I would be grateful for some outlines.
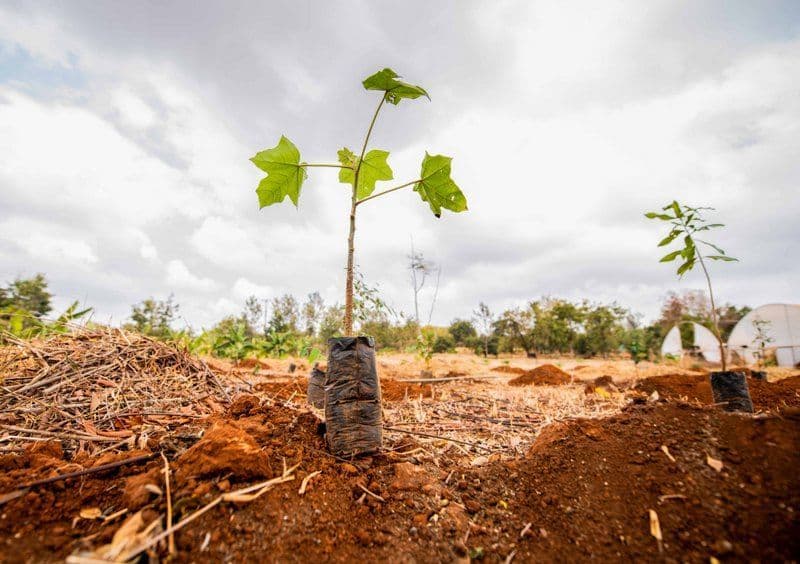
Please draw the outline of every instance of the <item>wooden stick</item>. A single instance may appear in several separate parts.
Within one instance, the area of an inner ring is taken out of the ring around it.
[[[120,467],[126,465],[133,464],[151,459],[157,455],[157,453],[149,453],[151,454],[140,455],[127,459],[113,462],[90,468],[33,481],[19,486],[16,491],[25,490],[38,486],[78,477]]]
[[[172,524],[172,504],[171,500],[170,477],[169,478],[170,470],[168,461],[163,452],[160,453],[164,463],[164,468],[165,484],[167,508],[167,528],[171,530]],[[175,554],[175,546],[174,533],[170,532],[168,539],[168,549],[170,554]]]
[[[421,436],[435,439],[439,439],[482,449],[491,453],[491,449],[485,446],[475,443],[464,441],[443,436],[430,434],[417,431],[413,431],[386,426],[384,425],[382,429],[403,433]]]

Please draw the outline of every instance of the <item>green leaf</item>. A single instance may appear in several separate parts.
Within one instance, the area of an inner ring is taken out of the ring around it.
[[[720,260],[728,262],[734,262],[734,261],[738,262],[738,259],[729,256],[723,255],[710,255],[706,257],[712,260]]]
[[[388,68],[384,69],[366,78],[362,83],[365,89],[382,91],[386,91],[386,100],[395,105],[399,104],[401,99],[415,99],[421,96],[425,96],[430,99],[429,95],[422,87],[409,84],[396,79],[401,78],[392,70]]]
[[[676,230],[673,230],[668,236],[663,239],[662,240],[657,246],[660,247],[667,245],[673,241],[679,234],[680,236],[680,231]]]
[[[267,173],[266,177],[262,179],[256,191],[258,195],[260,208],[282,202],[287,195],[296,207],[303,181],[308,177],[305,168],[300,166],[300,155],[296,146],[283,135],[275,147],[261,151],[250,159],[257,167]]]
[[[673,201],[670,205],[677,219],[683,217],[683,213],[681,209],[680,205],[677,201]]]
[[[669,220],[674,219],[674,217],[667,214],[660,214],[656,212],[649,212],[645,214],[645,217],[652,219]]]
[[[431,155],[426,152],[422,164],[420,176],[421,180],[414,185],[414,191],[418,192],[423,201],[428,202],[431,209],[436,217],[440,217],[442,208],[455,212],[461,212],[467,210],[467,201],[460,189],[450,177],[452,157],[440,155]]]
[[[361,163],[358,178],[357,199],[361,200],[367,197],[375,190],[376,181],[393,180],[393,173],[387,162],[389,151],[373,149],[368,152]],[[353,185],[355,174],[355,169],[358,165],[358,157],[347,148],[343,148],[338,153],[340,163],[345,166],[354,168],[340,168],[339,178],[340,182]]]
[[[686,272],[692,269],[694,265],[694,260],[689,260],[685,262],[678,268],[677,273],[680,277],[681,276]]]
[[[669,253],[663,257],[660,261],[661,262],[670,262],[674,260],[680,255],[682,254],[683,250],[678,250]]]
[[[320,358],[321,354],[320,348],[314,347],[309,353],[307,358],[308,362],[312,365]]]

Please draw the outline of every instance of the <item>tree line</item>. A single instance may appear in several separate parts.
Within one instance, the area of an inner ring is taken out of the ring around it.
[[[619,305],[546,297],[495,313],[484,303],[480,303],[470,316],[453,320],[448,327],[421,325],[415,317],[395,312],[382,299],[378,288],[370,286],[357,274],[355,283],[354,318],[361,333],[372,335],[382,350],[415,351],[424,357],[465,347],[483,356],[520,352],[530,355],[571,355],[588,357],[607,356],[627,352],[634,360],[657,359],[665,333],[676,324],[680,324],[683,342],[688,348],[692,341],[690,321],[709,326],[712,321],[709,303],[703,291],[672,292],[665,296],[658,319],[649,324],[642,323],[641,316]],[[323,350],[328,339],[343,334],[341,304],[327,304],[317,291],[299,299],[288,293],[268,300],[252,296],[246,300],[240,313],[225,317],[208,329],[176,328],[180,306],[172,296],[162,300],[148,298],[132,306],[125,328],[153,337],[177,342],[194,352],[238,359],[253,356],[313,355]],[[92,308],[79,309],[77,302],[53,320],[46,319],[52,311],[52,298],[45,276],[38,274],[31,278],[18,278],[0,288],[0,329],[8,334],[26,337],[64,331],[69,324],[87,315]],[[716,310],[724,338],[750,308],[726,304]]]

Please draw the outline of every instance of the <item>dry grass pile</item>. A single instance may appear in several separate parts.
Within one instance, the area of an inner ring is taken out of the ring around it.
[[[135,429],[145,427],[155,431],[218,411],[229,399],[228,393],[206,364],[172,345],[117,329],[77,329],[73,334],[57,336],[43,341],[19,341],[10,339],[11,345],[0,349],[0,451],[17,451],[24,443],[56,438],[90,451],[135,438]]]

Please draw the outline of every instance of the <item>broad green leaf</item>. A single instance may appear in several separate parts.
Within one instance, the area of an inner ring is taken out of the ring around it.
[[[674,260],[680,255],[682,254],[682,250],[678,250],[670,253],[664,256],[660,261],[661,262],[670,262]]]
[[[692,269],[694,265],[694,261],[690,260],[685,262],[678,268],[677,273],[680,277],[681,276],[686,272]]]
[[[373,149],[368,152],[361,163],[358,178],[357,198],[360,200],[367,197],[375,190],[376,181],[393,180],[393,173],[387,162],[389,151]],[[354,168],[340,168],[339,178],[340,182],[353,185],[355,174],[355,169],[358,165],[358,157],[347,148],[342,148],[338,153],[340,163],[345,166]]]
[[[275,147],[261,151],[250,159],[257,167],[267,173],[266,177],[262,179],[256,191],[258,195],[260,208],[281,202],[288,196],[296,207],[302,185],[307,176],[304,166],[300,166],[300,155],[296,146],[283,135]]]
[[[392,70],[388,68],[384,69],[366,78],[362,83],[365,89],[382,91],[386,91],[386,100],[395,105],[399,104],[401,99],[415,99],[424,96],[430,98],[428,94],[422,87],[409,84],[396,79],[401,78]]]
[[[440,217],[442,208],[455,212],[467,211],[467,201],[460,189],[450,177],[452,157],[440,155],[430,155],[426,152],[422,164],[420,176],[421,180],[414,185],[414,191],[418,192],[423,201],[428,202],[431,209],[436,217]]]
[[[736,258],[724,255],[710,255],[706,258],[708,258],[712,260],[720,260],[728,262],[730,262],[739,261]]]

